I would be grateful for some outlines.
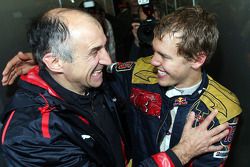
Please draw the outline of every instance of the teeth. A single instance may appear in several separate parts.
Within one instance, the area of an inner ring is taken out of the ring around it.
[[[96,70],[95,72],[99,73],[103,71],[101,70]]]
[[[94,71],[92,75],[95,76],[99,75],[102,71],[103,70],[97,70],[95,71]]]
[[[158,74],[161,75],[166,75],[166,72],[165,72],[158,70]]]

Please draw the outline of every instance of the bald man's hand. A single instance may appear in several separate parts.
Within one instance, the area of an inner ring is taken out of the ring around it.
[[[179,144],[172,148],[172,150],[178,157],[182,163],[183,165],[187,163],[194,157],[209,152],[213,152],[221,150],[224,147],[220,145],[216,146],[212,144],[214,144],[218,142],[228,135],[229,132],[228,127],[229,126],[227,122],[211,129],[209,131],[208,128],[209,124],[213,121],[218,112],[217,110],[213,110],[200,125],[196,127],[192,127],[192,123],[193,124],[195,119],[195,115],[193,111],[189,115],[183,131]]]
[[[4,69],[2,73],[2,85],[4,86],[13,84],[13,83],[18,76],[24,74],[26,74],[30,69],[36,65],[36,63],[32,54],[33,53],[27,52],[28,53],[18,52],[7,64]]]

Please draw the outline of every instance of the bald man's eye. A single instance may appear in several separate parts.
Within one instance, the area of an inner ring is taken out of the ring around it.
[[[93,56],[97,55],[98,51],[96,50],[97,51],[93,51],[89,54]]]
[[[90,53],[91,56],[96,56],[98,53],[100,49],[93,49]]]

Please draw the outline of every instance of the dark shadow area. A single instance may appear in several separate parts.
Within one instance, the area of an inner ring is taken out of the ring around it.
[[[231,151],[228,159],[226,163],[226,167],[233,167],[237,166],[244,167],[249,167],[250,132],[249,130],[250,126],[248,122],[250,115],[248,111],[250,110],[249,100],[250,84],[250,70],[249,66],[250,62],[249,56],[250,50],[250,20],[248,15],[250,6],[250,2],[247,0],[241,0],[237,1],[229,0],[221,0],[223,1],[215,0],[206,1],[204,0],[198,0],[199,4],[204,7],[211,11],[216,13],[217,17],[220,34],[220,38],[217,51],[207,69],[211,76],[235,93],[238,97],[240,101],[243,112],[237,129]]]

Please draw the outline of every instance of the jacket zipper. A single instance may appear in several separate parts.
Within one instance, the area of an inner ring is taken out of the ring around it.
[[[158,142],[160,132],[165,122],[168,117],[170,112],[168,110],[167,113],[164,119],[160,125],[160,127],[157,133],[155,144],[156,142],[156,145],[160,144]]]

